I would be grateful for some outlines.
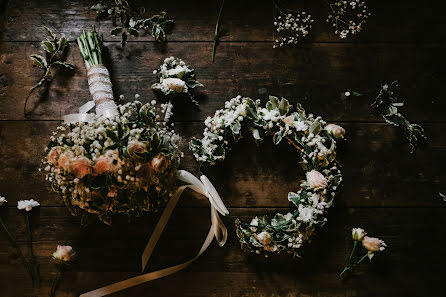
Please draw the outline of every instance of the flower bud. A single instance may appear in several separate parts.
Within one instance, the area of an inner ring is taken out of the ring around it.
[[[342,138],[345,134],[345,129],[338,125],[334,124],[328,124],[325,128],[329,133],[333,135],[333,137],[337,139]]]
[[[352,231],[352,239],[355,241],[362,241],[364,237],[366,234],[365,230],[361,228],[353,228]]]

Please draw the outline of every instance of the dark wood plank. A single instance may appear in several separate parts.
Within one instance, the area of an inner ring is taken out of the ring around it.
[[[205,254],[190,267],[178,274],[124,291],[112,296],[136,296],[140,295],[171,296],[277,296],[443,296],[442,271],[446,261],[440,256],[443,250],[442,244],[431,244],[438,241],[446,219],[444,208],[411,209],[407,208],[348,208],[336,207],[330,213],[327,225],[306,251],[303,258],[294,260],[284,257],[277,257],[270,260],[248,255],[240,250],[231,224],[227,223],[230,232],[228,244],[221,249],[214,243]],[[0,274],[9,276],[0,278],[0,296],[45,296],[48,292],[51,278],[56,271],[49,257],[58,243],[65,242],[73,245],[79,252],[78,262],[64,278],[58,296],[76,296],[80,293],[139,274],[140,265],[139,256],[153,228],[154,218],[145,217],[132,224],[118,222],[110,228],[95,224],[84,230],[78,228],[79,221],[70,216],[64,208],[41,208],[40,213],[40,224],[35,233],[35,248],[41,268],[43,289],[31,289],[29,280],[0,232]],[[208,231],[208,208],[176,210],[154,255],[150,269],[154,270],[186,260],[195,253]],[[365,262],[348,278],[341,280],[338,275],[351,249],[350,228],[362,225],[372,235],[382,238],[390,247],[382,254],[377,256],[370,264]],[[19,239],[23,240],[23,227],[21,213],[15,210],[9,210],[8,223]],[[256,215],[287,210],[283,209],[230,209],[231,213],[247,220]]]
[[[348,88],[364,91],[377,90],[380,84],[398,79],[401,85],[400,93],[407,105],[400,110],[412,121],[445,121],[446,100],[440,100],[446,78],[442,65],[437,58],[443,55],[444,47],[435,45],[359,44],[309,44],[301,48],[277,53],[266,43],[225,43],[220,46],[220,56],[214,65],[207,57],[211,49],[211,43],[185,43],[169,45],[165,53],[158,52],[152,44],[143,43],[129,44],[124,52],[117,44],[107,44],[112,62],[110,66],[116,97],[123,93],[127,100],[134,100],[134,94],[139,92],[142,101],[148,102],[156,98],[150,87],[157,80],[152,71],[158,67],[162,59],[171,55],[182,58],[197,70],[198,79],[206,85],[201,90],[203,98],[199,111],[195,111],[192,105],[185,105],[184,112],[177,114],[176,121],[202,121],[224,105],[224,101],[241,94],[266,101],[268,93],[289,98],[293,104],[301,102],[308,111],[321,116],[330,121],[383,121],[370,109],[371,97],[351,97],[347,100],[340,99],[340,93]],[[27,57],[31,54],[40,51],[38,43],[13,43],[7,42],[0,45],[0,93],[3,99],[0,108],[0,120],[24,120],[23,105],[28,91],[38,80],[42,70],[34,68]],[[38,90],[29,101],[29,114],[27,118],[43,120],[54,119],[59,120],[63,115],[77,111],[78,107],[90,99],[84,66],[75,44],[69,52],[67,60],[75,64],[78,70],[74,73],[61,71],[49,87]]]
[[[410,42],[419,43],[423,41],[432,42],[445,42],[443,31],[445,24],[440,2],[427,5],[420,5],[414,1],[367,1],[373,14],[363,32],[358,36],[346,39],[341,39],[334,34],[331,27],[325,21],[328,14],[328,7],[325,2],[308,0],[295,3],[291,1],[282,1],[290,3],[290,7],[305,11],[315,17],[316,21],[309,37],[305,42]],[[88,28],[95,24],[103,32],[107,41],[119,41],[108,32],[114,27],[110,19],[97,20],[94,12],[89,11],[89,7],[99,1],[84,0],[80,1],[73,0],[53,1],[6,1],[1,27],[9,30],[2,30],[3,40],[8,41],[39,41],[46,36],[42,29],[43,25],[53,27],[56,31],[63,32],[71,39],[75,39],[84,28]],[[220,1],[192,0],[190,1],[163,1],[146,4],[146,8],[155,11],[165,10],[171,18],[175,20],[175,29],[167,38],[171,41],[212,41]],[[273,33],[272,0],[246,0],[244,1],[226,1],[223,14],[222,29],[227,34],[220,40],[225,41],[264,41],[273,42]],[[152,41],[151,36],[143,36],[135,40],[143,40]]]
[[[347,130],[347,140],[339,151],[345,183],[343,194],[338,197],[337,203],[349,206],[442,206],[443,202],[438,195],[438,191],[443,191],[446,178],[442,167],[446,160],[446,145],[444,136],[445,124],[424,124],[429,138],[429,144],[414,155],[410,155],[408,145],[402,134],[392,126],[384,124],[341,123]],[[286,198],[288,191],[297,191],[303,174],[298,163],[299,159],[295,151],[286,145],[275,147],[270,140],[257,149],[253,141],[244,141],[235,146],[225,162],[214,167],[202,167],[203,171],[212,181],[228,206],[235,207],[263,207],[267,206],[286,207],[289,203]],[[59,122],[39,122],[5,121],[0,123],[0,167],[2,171],[0,178],[1,195],[6,196],[14,206],[17,200],[34,197],[47,206],[61,205],[59,198],[53,193],[44,179],[43,172],[37,171],[44,152],[44,148],[52,132],[57,126]],[[199,137],[204,126],[202,123],[177,123],[175,129],[183,138],[183,150],[186,154],[181,167],[198,175],[198,164],[186,146],[188,141],[192,136]],[[197,196],[186,195],[184,206],[208,205],[207,201]]]

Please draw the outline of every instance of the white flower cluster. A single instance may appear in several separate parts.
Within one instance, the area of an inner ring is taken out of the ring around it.
[[[274,20],[275,31],[279,33],[280,37],[275,39],[273,44],[273,48],[281,47],[285,45],[293,44],[297,44],[304,38],[308,35],[314,21],[310,14],[306,14],[306,12],[292,14],[290,13],[282,13]]]
[[[40,206],[40,203],[32,199],[28,200],[22,200],[18,201],[18,203],[17,208],[20,210],[24,210],[28,212],[32,210],[34,208]]]
[[[349,34],[354,35],[362,31],[363,26],[367,21],[371,14],[368,9],[364,1],[360,0],[352,0],[346,1],[338,0],[331,4],[330,5],[331,10],[326,21],[331,24],[335,29],[335,34],[342,38],[346,38]]]
[[[47,149],[47,155],[43,161],[43,167],[47,173],[46,178],[55,190],[61,194],[70,210],[77,214],[79,209],[98,215],[103,222],[110,223],[111,215],[115,213],[124,213],[138,215],[142,212],[150,210],[167,200],[173,190],[172,180],[175,175],[181,156],[179,145],[180,137],[170,129],[156,122],[155,108],[149,104],[143,105],[138,101],[118,106],[119,114],[115,117],[110,118],[95,116],[93,121],[86,123],[79,123],[60,126],[50,139],[51,141]]]
[[[1,196],[0,197],[0,206],[1,206],[6,203],[7,203],[7,201],[5,197]]]
[[[294,214],[276,214],[274,218],[269,221],[266,217],[260,219],[256,217],[249,226],[237,220],[237,233],[243,248],[258,253],[265,251],[270,252],[280,252],[285,251],[290,254],[298,255],[297,251],[314,232],[317,226],[323,226],[326,221],[326,210],[333,205],[333,199],[342,181],[342,177],[336,157],[336,140],[344,138],[345,130],[340,126],[333,124],[328,124],[319,117],[315,117],[311,114],[307,115],[299,104],[295,112],[290,112],[291,108],[287,99],[270,96],[270,100],[265,107],[260,107],[260,100],[254,100],[238,96],[225,103],[225,109],[217,110],[214,117],[208,117],[205,122],[206,127],[202,139],[191,139],[190,146],[196,159],[201,162],[213,163],[224,160],[231,140],[236,142],[241,138],[243,133],[251,132],[255,140],[259,140],[268,135],[272,135],[274,144],[279,144],[283,139],[295,147],[302,157],[301,165],[306,172],[306,180],[302,181],[300,190],[296,193],[290,191],[288,198],[297,208]],[[228,135],[232,135],[231,139],[226,139]],[[291,243],[284,245],[284,241]]]
[[[159,69],[154,71],[154,74],[159,74],[160,78],[159,83],[152,84],[152,89],[162,93],[166,96],[172,97],[179,94],[186,94],[193,99],[191,92],[195,87],[202,86],[195,78],[195,70],[189,67],[183,60],[177,58],[171,57],[167,57],[163,62]]]

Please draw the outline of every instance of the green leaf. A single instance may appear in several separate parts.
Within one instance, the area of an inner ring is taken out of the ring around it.
[[[252,129],[252,133],[255,140],[262,140],[262,138],[260,136],[259,130],[257,129]]]
[[[52,39],[54,40],[56,39],[56,35],[50,28],[45,26],[44,28]]]
[[[62,32],[60,39],[58,41],[58,48],[57,50],[61,52],[63,52],[65,49],[68,43],[68,41],[64,34]]]
[[[110,33],[112,34],[110,35],[116,36],[120,34],[122,32],[123,28],[121,27],[114,27],[116,28],[112,29]]]
[[[440,192],[439,193],[440,196],[443,200],[444,201],[446,202],[446,195]]]
[[[363,95],[359,93],[354,91],[349,92],[354,96],[355,96],[359,97]]]
[[[195,80],[188,80],[187,83],[188,88],[202,87],[204,85],[199,82],[200,81]]]
[[[45,58],[39,55],[34,55],[34,54],[30,56],[30,58],[33,64],[42,69],[46,69],[47,67],[47,62]]]
[[[274,96],[269,96],[269,102],[267,102],[266,107],[268,110],[269,111],[270,111],[277,108],[279,106],[279,102],[278,97]]]
[[[55,49],[52,42],[48,41],[42,41],[41,44],[42,48],[52,56],[55,54]]]
[[[278,107],[279,109],[280,115],[284,115],[288,113],[290,108],[290,105],[288,100],[284,98],[282,98],[280,102]]]
[[[288,195],[288,200],[295,204],[297,207],[300,203],[300,196],[296,193],[292,192],[289,192]]]
[[[73,65],[70,63],[62,61],[56,61],[52,64],[56,64],[72,70],[76,69],[75,68],[74,65]]]
[[[129,27],[128,29],[127,27],[127,32],[131,35],[137,37],[139,34],[138,30],[134,29],[136,28]]]
[[[231,132],[232,130],[233,134],[239,134],[241,129],[241,125],[240,122],[236,121],[230,126],[231,128]]]
[[[280,143],[283,137],[282,132],[283,131],[280,131],[276,132],[273,136],[273,143],[276,145]]]
[[[255,246],[253,247],[258,247],[262,248],[263,246],[255,237],[251,236],[249,241],[251,245]]]
[[[101,3],[96,4],[90,7],[92,8],[89,9],[96,11],[97,13],[101,13],[106,11],[107,9],[108,11],[109,6],[104,4],[104,3],[101,2]]]
[[[321,123],[317,121],[312,123],[309,129],[310,133],[313,133],[315,135],[319,134],[321,130]]]

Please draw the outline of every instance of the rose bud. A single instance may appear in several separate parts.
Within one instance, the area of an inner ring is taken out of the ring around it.
[[[361,228],[353,228],[352,231],[352,237],[354,241],[362,241],[364,237],[366,234],[365,230]]]
[[[329,133],[333,135],[333,137],[337,139],[342,138],[345,134],[345,129],[338,125],[334,124],[328,124],[325,128]]]
[[[311,187],[315,189],[322,189],[326,187],[327,185],[327,181],[325,177],[319,172],[315,170],[311,170],[311,171],[306,173],[306,177],[307,181],[310,186]]]

